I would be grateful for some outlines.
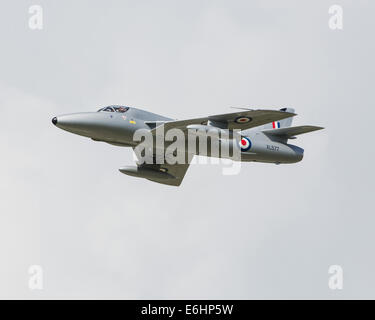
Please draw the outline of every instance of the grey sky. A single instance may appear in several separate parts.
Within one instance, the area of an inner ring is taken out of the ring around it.
[[[1,2],[0,36],[2,40],[0,58],[0,144],[1,148],[0,173],[0,297],[9,298],[375,298],[374,218],[373,201],[374,186],[373,141],[375,54],[373,37],[375,4],[371,1],[282,1],[238,1],[6,1]],[[179,119],[229,112],[231,106],[243,106],[279,108],[289,106],[297,109],[294,124],[322,125],[326,130],[299,137],[294,143],[306,149],[304,161],[293,165],[243,164],[240,176],[223,176],[221,165],[191,166],[180,188],[173,188],[122,175],[116,169],[133,161],[130,150],[94,142],[57,129],[49,122],[54,115],[95,109],[110,104],[130,105]],[[344,269],[344,290],[331,292],[328,287],[328,266],[339,263]],[[27,286],[29,265],[40,264],[44,271],[44,291],[30,291]],[[333,4],[343,5],[344,29],[336,32],[328,28],[328,8]],[[38,31],[28,29],[29,5],[41,4],[44,11],[44,30]]]

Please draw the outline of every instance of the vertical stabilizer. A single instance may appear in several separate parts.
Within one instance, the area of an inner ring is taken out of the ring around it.
[[[259,127],[260,130],[269,130],[274,129],[285,128],[290,127],[292,123],[293,117],[289,117],[281,120],[272,122]],[[281,111],[293,113],[296,111],[292,108],[283,108],[279,110]]]

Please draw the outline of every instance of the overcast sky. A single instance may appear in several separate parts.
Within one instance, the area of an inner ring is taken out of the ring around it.
[[[374,82],[375,74],[374,51],[375,2],[368,1],[271,1],[4,1],[0,5],[0,113],[1,117],[0,134],[0,298],[105,298],[146,299],[215,298],[219,299],[300,298],[375,298],[374,215]],[[59,130],[51,124],[51,118],[60,114],[95,110],[110,104],[130,105],[178,119],[230,112],[232,106],[262,108],[294,107],[299,115],[293,119],[296,125],[319,125],[327,129],[299,137],[292,142],[306,150],[303,161],[293,165],[243,164],[239,175],[224,176],[220,165],[192,165],[179,189],[120,174],[117,168],[133,162],[131,150],[99,143]],[[328,288],[329,265],[341,265],[344,271],[344,289],[333,291]],[[43,267],[44,290],[28,289],[28,267],[35,264]],[[343,6],[344,30],[330,30],[328,8],[335,3]],[[43,9],[43,30],[29,29],[29,6],[39,4]]]

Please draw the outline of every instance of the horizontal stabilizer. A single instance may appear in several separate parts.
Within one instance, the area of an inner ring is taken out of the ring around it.
[[[274,136],[280,138],[290,139],[298,135],[314,131],[324,129],[323,127],[307,125],[303,126],[299,126],[282,128],[266,130],[261,131],[265,134],[270,136]]]

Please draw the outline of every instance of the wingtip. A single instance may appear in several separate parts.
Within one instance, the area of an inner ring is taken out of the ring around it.
[[[310,127],[314,130],[312,131],[316,131],[321,130],[326,128],[324,127],[311,125],[308,127]]]
[[[282,113],[288,116],[289,117],[293,117],[299,115],[297,113],[291,112],[279,111]]]

